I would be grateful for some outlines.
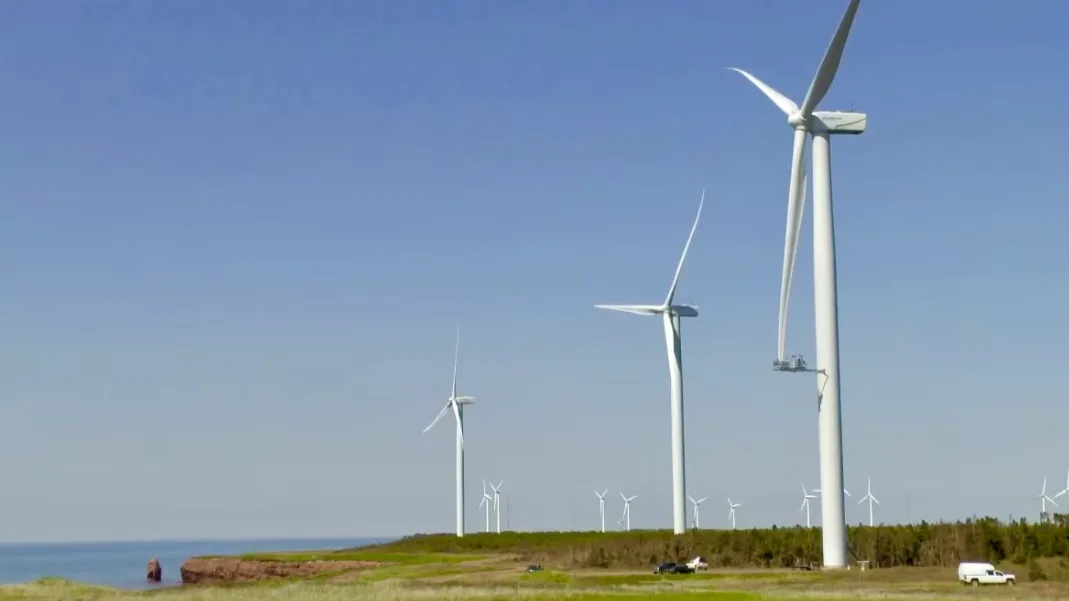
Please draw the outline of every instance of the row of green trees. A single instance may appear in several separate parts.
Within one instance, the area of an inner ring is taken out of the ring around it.
[[[788,567],[820,561],[822,542],[820,529],[799,527],[727,531],[715,530],[697,530],[676,536],[669,531],[593,532],[506,532],[499,534],[472,534],[461,538],[445,534],[411,536],[382,546],[383,550],[425,553],[507,553],[529,561],[551,564],[579,566],[645,566],[666,560],[705,556],[711,567]],[[1069,516],[1057,515],[1048,523],[1001,522],[993,518],[976,518],[954,523],[926,523],[869,527],[861,526],[849,528],[849,547],[854,560],[868,560],[872,567],[914,566],[937,567],[953,566],[962,561],[1027,564],[1036,557],[1066,557],[1069,552]]]

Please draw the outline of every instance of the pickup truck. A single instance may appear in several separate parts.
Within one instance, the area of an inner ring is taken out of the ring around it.
[[[685,564],[689,567],[694,570],[708,570],[708,564],[703,556],[698,556],[691,560]]]
[[[693,573],[694,569],[684,564],[678,564],[674,562],[665,562],[654,568],[653,573],[656,574],[684,574]]]

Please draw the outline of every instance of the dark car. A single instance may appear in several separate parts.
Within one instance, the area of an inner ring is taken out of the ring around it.
[[[694,573],[693,569],[683,564],[678,564],[674,562],[665,562],[654,568],[653,574],[683,574]]]

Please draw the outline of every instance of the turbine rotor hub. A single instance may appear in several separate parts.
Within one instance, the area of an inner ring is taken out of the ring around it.
[[[797,112],[787,117],[787,123],[791,126],[797,129],[807,129],[807,119],[802,116],[801,112]]]

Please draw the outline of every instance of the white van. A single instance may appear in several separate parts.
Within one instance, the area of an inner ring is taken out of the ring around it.
[[[1015,585],[1015,575],[1011,574],[1006,574],[998,570],[990,563],[963,562],[959,565],[958,572],[959,581],[964,585],[996,584]]]

